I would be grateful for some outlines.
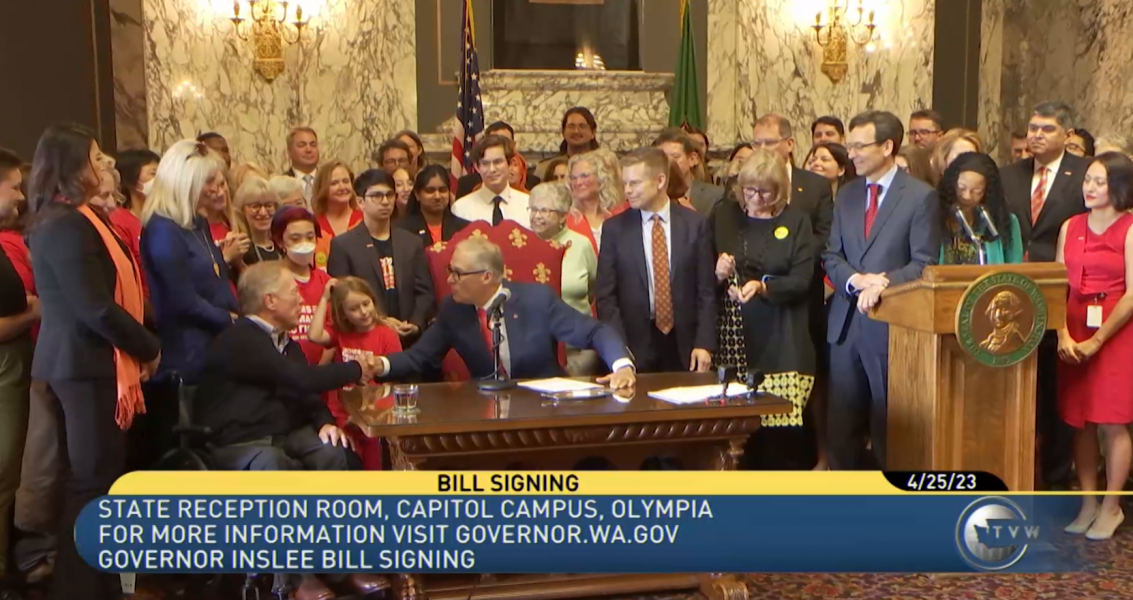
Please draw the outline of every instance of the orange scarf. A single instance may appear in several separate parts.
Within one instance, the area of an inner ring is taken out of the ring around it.
[[[107,225],[94,212],[89,205],[84,204],[78,207],[79,212],[87,218],[99,233],[115,267],[116,275],[114,299],[117,304],[141,324],[144,318],[143,289],[139,275],[132,261],[120,245],[118,239]],[[141,387],[141,366],[138,360],[115,347],[116,378],[118,391],[115,418],[116,422],[121,429],[126,430],[131,426],[134,414],[145,414],[144,398]]]

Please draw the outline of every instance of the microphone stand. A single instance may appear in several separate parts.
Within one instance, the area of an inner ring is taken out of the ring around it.
[[[503,378],[501,354],[501,350],[503,339],[501,324],[503,309],[502,305],[488,316],[491,323],[493,364],[494,369],[491,379],[480,381],[478,387],[480,391],[493,392],[516,388],[517,383],[513,380]]]

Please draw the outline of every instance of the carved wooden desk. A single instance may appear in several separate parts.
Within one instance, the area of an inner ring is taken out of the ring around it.
[[[676,457],[686,469],[736,469],[746,440],[760,425],[760,416],[791,412],[791,402],[765,394],[750,398],[691,405],[675,405],[648,397],[650,390],[715,383],[715,374],[678,373],[639,376],[636,389],[599,399],[552,401],[522,387],[496,394],[479,392],[473,383],[420,385],[417,415],[395,415],[388,385],[344,392],[340,395],[356,424],[369,436],[386,438],[395,470],[515,469],[569,470],[582,458],[600,456],[610,460],[618,469],[637,470],[645,457],[661,455]],[[467,598],[473,589],[478,600],[573,598],[667,590],[697,589],[715,600],[747,600],[746,587],[731,574],[655,574],[651,575],[583,575],[401,576],[395,586],[401,599],[457,600]]]

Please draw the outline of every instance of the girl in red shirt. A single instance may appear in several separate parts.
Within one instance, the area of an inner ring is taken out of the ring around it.
[[[375,293],[365,281],[355,276],[329,280],[313,317],[308,334],[309,340],[335,350],[335,360],[342,362],[352,360],[363,361],[403,350],[398,334],[384,324]],[[366,470],[381,470],[381,448],[379,439],[366,437],[357,427],[345,428],[350,416],[339,401],[337,394],[328,395],[328,405],[339,427],[351,432]],[[328,304],[331,308],[331,318],[333,329],[328,330],[324,327]]]

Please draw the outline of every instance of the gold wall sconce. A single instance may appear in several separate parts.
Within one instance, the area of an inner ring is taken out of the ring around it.
[[[305,17],[302,6],[283,0],[246,0],[248,18],[242,17],[241,0],[235,0],[233,4],[233,16],[229,18],[233,24],[235,33],[240,39],[253,42],[255,55],[253,69],[269,82],[274,81],[285,69],[283,57],[283,46],[298,43],[302,38],[304,30],[309,22],[309,17]]]
[[[814,31],[815,41],[823,50],[823,60],[821,69],[835,84],[845,77],[848,68],[848,46],[851,42],[860,47],[872,43],[877,26],[874,9],[866,11],[863,0],[829,0],[826,8],[817,12],[814,24],[810,26]],[[856,8],[851,8],[851,4],[856,4]]]

